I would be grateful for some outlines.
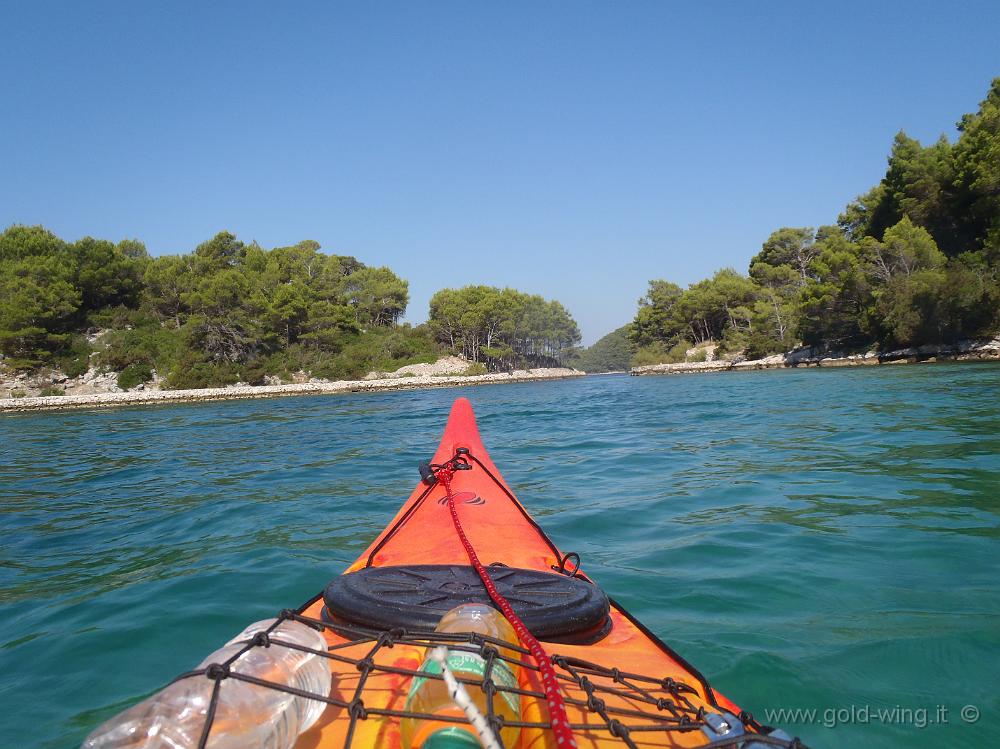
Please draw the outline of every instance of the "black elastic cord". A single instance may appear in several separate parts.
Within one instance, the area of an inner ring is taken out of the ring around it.
[[[369,555],[366,562],[365,567],[370,568],[373,564],[375,555],[380,551],[419,507],[433,489],[435,485],[431,485],[426,488],[404,513],[400,518],[385,534],[372,550]]]
[[[470,452],[466,456],[482,469],[486,474],[504,493],[521,513],[526,521],[532,526],[541,538],[548,546],[557,560],[562,556],[560,551],[534,519],[520,503],[510,490],[505,486],[503,482],[486,467],[483,462]]]
[[[570,577],[577,577],[580,570],[581,561],[579,553],[570,551],[561,557],[558,566],[551,566],[555,571]],[[575,560],[572,571],[567,567],[567,563],[571,558]]]
[[[684,668],[699,681],[704,691],[705,697],[710,704],[718,709],[722,709],[718,703],[713,690],[705,676],[684,658],[665,643],[654,633],[633,616],[613,598],[609,597],[610,604],[615,608],[674,661]]]

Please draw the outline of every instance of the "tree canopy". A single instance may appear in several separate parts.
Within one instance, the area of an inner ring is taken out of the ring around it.
[[[954,145],[944,136],[927,147],[900,131],[893,142],[884,179],[847,206],[834,227],[782,227],[771,234],[749,264],[747,277],[729,268],[684,289],[666,280],[652,280],[628,334],[647,360],[653,351],[664,352],[682,342],[720,341],[722,352],[744,351],[749,357],[787,351],[799,343],[829,347],[903,346],[948,342],[1000,331],[1000,78],[994,80],[977,113],[962,116]]]
[[[0,234],[0,350],[5,366],[20,369],[57,365],[81,373],[93,362],[122,373],[118,380],[131,386],[160,373],[169,387],[199,387],[240,381],[258,383],[271,374],[287,378],[301,371],[320,377],[358,377],[372,370],[390,370],[409,363],[434,360],[448,350],[495,369],[560,362],[570,355],[581,338],[575,321],[560,303],[513,290],[479,286],[438,291],[430,305],[430,323],[414,327],[400,322],[409,302],[408,283],[387,267],[370,267],[350,256],[325,253],[312,239],[267,250],[223,230],[187,254],[150,257],[141,241],[130,239],[117,243],[88,237],[69,244],[42,227],[14,225]],[[93,351],[84,334],[98,329],[109,330]]]
[[[526,294],[513,289],[484,286],[468,286],[458,289],[442,289],[431,298],[428,324],[436,339],[450,350],[492,368],[509,369],[522,364],[537,365],[563,363],[581,337],[577,325],[566,309],[557,301],[547,301],[540,296]]]
[[[255,243],[246,244],[230,232],[220,232],[188,254],[151,258],[137,239],[116,243],[88,237],[69,244],[43,228],[15,225],[0,234],[0,350],[8,367],[21,368],[63,364],[66,355],[89,355],[83,334],[89,329],[112,328],[100,347],[99,362],[118,370],[130,369],[137,382],[151,377],[154,368],[173,386],[197,386],[261,380],[268,374],[284,376],[303,369],[319,376],[357,376],[371,369],[435,358],[439,351],[427,330],[398,324],[408,302],[408,284],[387,268],[369,268],[353,257],[322,253],[319,243],[309,240],[267,251]]]

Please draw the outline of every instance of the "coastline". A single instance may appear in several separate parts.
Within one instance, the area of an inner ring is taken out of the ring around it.
[[[41,396],[0,399],[0,413],[118,407],[150,404],[253,399],[308,395],[355,393],[526,382],[575,378],[584,376],[584,372],[567,368],[536,368],[505,373],[441,376],[425,375],[339,381],[317,381],[279,385],[243,386],[181,390],[140,390],[74,395]]]
[[[722,360],[646,365],[632,368],[629,373],[634,376],[744,371],[787,368],[874,366],[907,364],[927,362],[1000,361],[1000,335],[994,338],[971,341],[961,341],[955,344],[927,345],[884,352],[871,351],[861,354],[824,351],[810,347],[804,347],[785,353],[754,360]]]

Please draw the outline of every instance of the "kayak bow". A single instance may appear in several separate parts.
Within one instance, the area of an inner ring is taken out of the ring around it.
[[[582,747],[802,746],[783,733],[763,726],[711,687],[707,679],[618,604],[607,598],[579,567],[579,556],[563,554],[521,505],[492,462],[482,442],[469,400],[457,398],[432,464],[421,468],[424,478],[382,533],[328,589],[298,610],[296,617],[324,625],[335,680],[330,705],[316,726],[299,738],[299,749],[324,749],[349,745],[400,747],[399,727],[413,679],[426,675],[420,671],[434,624],[443,612],[464,601],[488,602],[485,589],[470,564],[470,554],[453,525],[449,504],[454,507],[469,543],[500,591],[551,655],[576,743]],[[550,716],[538,666],[522,668],[520,749],[558,749],[557,737],[549,727]],[[490,644],[473,636],[462,641],[490,652]],[[523,664],[532,664],[528,648],[521,648]],[[448,467],[448,481],[437,481],[443,467]]]
[[[657,747],[803,748],[796,738],[762,725],[712,688],[706,678],[607,595],[582,571],[578,554],[564,554],[529,515],[500,475],[483,446],[469,401],[457,399],[433,461],[421,467],[421,481],[390,523],[348,569],[303,606],[252,625],[165,688],[102,724],[84,741],[83,749],[338,749],[342,747],[428,749],[486,746],[490,749],[595,749]]]

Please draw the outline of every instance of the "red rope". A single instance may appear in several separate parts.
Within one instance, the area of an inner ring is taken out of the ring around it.
[[[539,642],[529,631],[508,602],[498,591],[488,571],[481,563],[461,524],[451,489],[451,480],[455,471],[450,464],[437,470],[436,474],[446,491],[448,505],[455,528],[473,566],[479,575],[490,597],[500,609],[512,626],[524,647],[529,650],[539,669],[548,706],[550,723],[559,749],[577,748],[566,712],[563,698],[559,690],[556,673],[547,654]]]

